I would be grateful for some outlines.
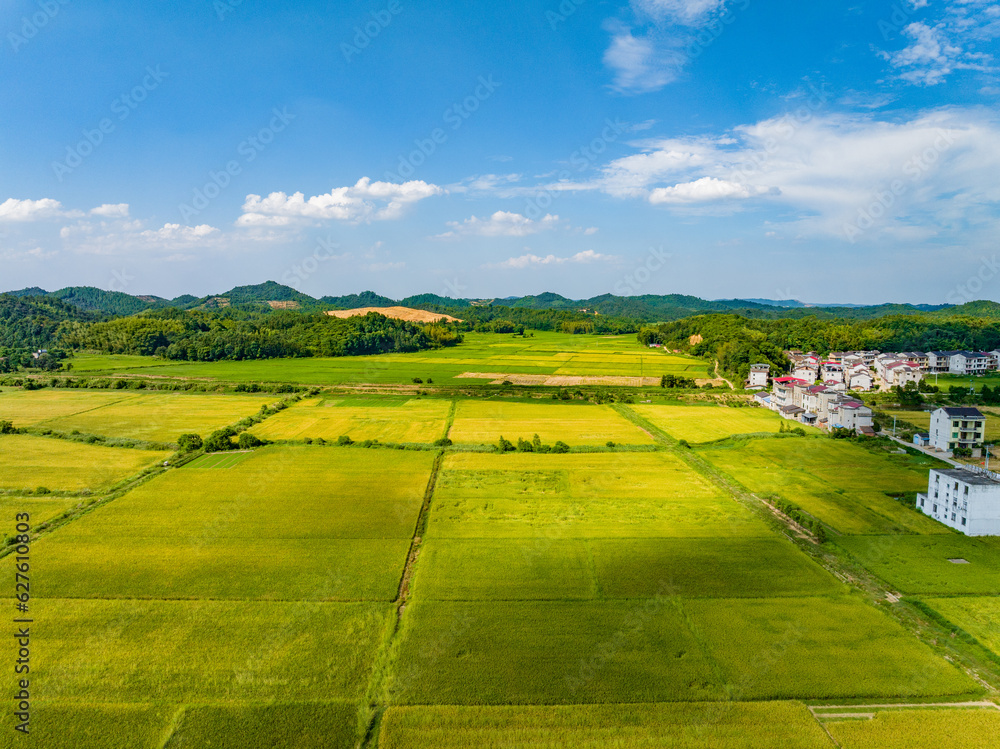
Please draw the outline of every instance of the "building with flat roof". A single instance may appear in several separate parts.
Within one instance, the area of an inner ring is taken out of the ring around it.
[[[929,477],[928,493],[917,496],[917,509],[949,527],[970,536],[987,536],[1000,535],[1000,476],[992,472],[963,469],[931,469]]]

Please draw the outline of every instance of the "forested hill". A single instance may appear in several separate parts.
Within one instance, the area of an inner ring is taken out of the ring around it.
[[[780,372],[787,368],[787,360],[782,351],[793,349],[826,353],[833,351],[875,349],[883,351],[992,350],[1000,347],[1000,305],[993,302],[977,302],[972,304],[916,315],[898,315],[862,320],[820,318],[814,315],[765,320],[730,314],[699,315],[643,329],[638,336],[642,344],[660,343],[667,347],[718,361],[723,370],[739,378],[745,378],[751,364],[769,362]]]
[[[82,309],[117,316],[170,307],[182,309],[223,309],[234,306],[264,309],[270,306],[299,308],[308,312],[365,307],[401,306],[448,313],[462,318],[471,309],[482,308],[551,311],[643,321],[649,323],[673,321],[704,313],[734,313],[757,319],[801,318],[838,319],[869,319],[895,315],[939,315],[970,314],[1000,317],[993,302],[972,302],[966,311],[958,307],[900,304],[888,304],[869,306],[806,306],[794,300],[786,300],[769,304],[764,300],[709,300],[682,294],[619,296],[605,294],[587,299],[571,299],[549,292],[537,295],[499,299],[450,298],[436,294],[420,294],[397,300],[369,291],[341,296],[324,296],[317,299],[288,286],[269,281],[261,284],[241,286],[204,297],[185,295],[170,300],[154,296],[140,296],[88,287],[72,287],[51,292],[35,287],[10,293],[20,296],[47,295],[62,299]]]

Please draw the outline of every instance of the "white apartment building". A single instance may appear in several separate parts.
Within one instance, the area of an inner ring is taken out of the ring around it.
[[[931,413],[930,442],[935,449],[943,451],[951,451],[957,448],[977,448],[981,446],[985,436],[985,417],[977,408],[963,407],[942,407]]]
[[[873,425],[873,411],[862,403],[848,400],[831,406],[828,421],[830,428],[845,428],[860,434],[874,434]]]
[[[844,366],[840,363],[832,361],[825,361],[823,363],[820,375],[820,379],[825,382],[835,381],[844,382]]]
[[[930,470],[928,493],[917,495],[917,509],[944,524],[969,536],[1000,535],[1000,479],[996,474],[962,469]],[[953,560],[959,563],[965,560]]]
[[[882,390],[888,390],[895,386],[904,387],[911,381],[918,384],[922,381],[924,374],[920,367],[912,362],[896,361],[884,365],[882,375]]]

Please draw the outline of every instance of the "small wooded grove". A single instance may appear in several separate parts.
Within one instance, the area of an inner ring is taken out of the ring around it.
[[[322,314],[290,311],[264,312],[239,310],[189,311],[165,309],[89,324],[70,324],[61,331],[60,340],[68,347],[112,354],[154,355],[174,360],[205,361],[321,356],[341,356],[415,351],[457,344],[463,339],[452,327],[442,324],[423,325],[388,318],[377,314],[341,319]]]

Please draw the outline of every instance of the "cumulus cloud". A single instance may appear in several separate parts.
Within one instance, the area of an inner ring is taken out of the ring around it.
[[[555,227],[559,221],[559,216],[549,214],[538,220],[532,220],[520,214],[503,211],[498,211],[487,218],[480,218],[473,216],[463,222],[448,222],[450,230],[438,236],[438,238],[452,238],[460,236],[509,237],[522,237]]]
[[[517,270],[534,267],[539,267],[572,263],[587,263],[612,259],[612,256],[605,255],[591,250],[585,250],[568,257],[561,257],[551,254],[544,256],[539,256],[530,252],[517,257],[513,257],[499,263],[486,265],[485,268],[496,269],[512,269]]]
[[[739,183],[711,177],[704,177],[697,180],[678,184],[671,187],[656,188],[649,194],[649,202],[653,204],[680,204],[733,199],[745,199],[774,192],[772,189]]]
[[[130,206],[126,203],[118,204],[104,204],[90,210],[90,215],[108,218],[128,218],[130,211]]]
[[[353,186],[336,188],[325,194],[307,198],[300,191],[290,195],[283,192],[272,192],[266,197],[254,194],[248,195],[242,209],[243,214],[236,223],[242,226],[277,226],[286,225],[296,220],[333,220],[358,223],[367,221],[396,219],[402,216],[407,206],[433,196],[444,194],[444,188],[418,180],[403,183],[375,182],[365,176]]]
[[[30,222],[82,216],[80,211],[65,211],[60,201],[48,198],[38,200],[9,198],[0,204],[0,222]]]

